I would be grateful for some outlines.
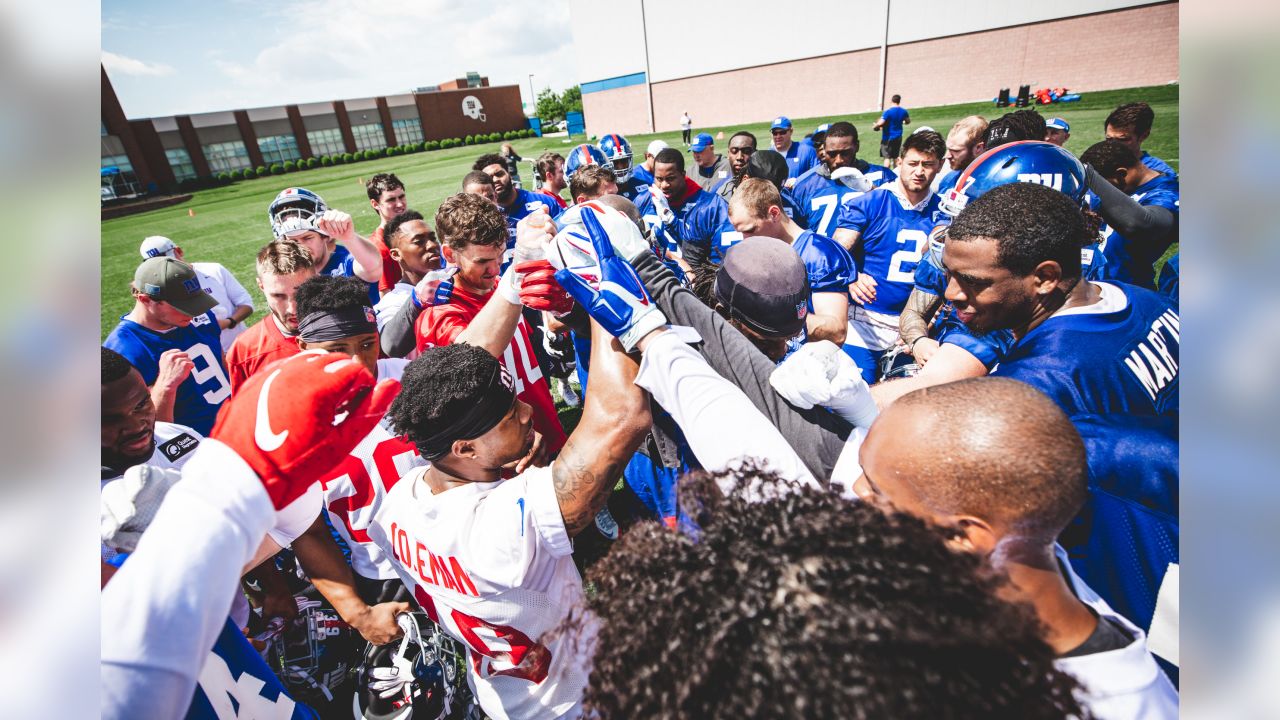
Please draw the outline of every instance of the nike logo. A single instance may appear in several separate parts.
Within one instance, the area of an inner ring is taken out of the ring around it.
[[[257,403],[257,411],[254,436],[257,446],[265,452],[271,452],[279,448],[286,439],[289,433],[287,429],[279,433],[272,432],[270,424],[268,405],[268,395],[269,389],[274,380],[283,369],[277,369],[270,374],[263,384]]]
[[[524,526],[524,511],[525,499],[522,497],[517,500],[521,513],[521,535],[523,538]]]

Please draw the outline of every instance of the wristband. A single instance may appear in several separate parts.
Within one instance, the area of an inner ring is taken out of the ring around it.
[[[232,316],[228,317],[229,324],[227,329],[235,328],[239,321]]]
[[[410,298],[413,305],[416,309],[421,310],[425,307],[417,297],[416,288],[410,293]]]

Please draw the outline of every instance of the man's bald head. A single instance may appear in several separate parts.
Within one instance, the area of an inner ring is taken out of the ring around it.
[[[1010,379],[983,377],[917,390],[902,397],[882,412],[862,446],[861,457],[867,480],[891,502],[905,510],[941,519],[969,515],[987,522],[1001,534],[1051,543],[1079,510],[1087,495],[1087,469],[1083,444],[1074,426],[1054,402],[1031,386]]]

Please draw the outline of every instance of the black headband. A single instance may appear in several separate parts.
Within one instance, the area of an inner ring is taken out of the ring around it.
[[[377,331],[377,325],[373,310],[369,306],[359,305],[330,310],[312,312],[299,320],[298,338],[308,343],[340,340]]]
[[[500,361],[494,363],[495,370],[487,385],[457,421],[436,429],[427,437],[416,443],[419,453],[428,460],[436,460],[448,454],[455,441],[473,439],[485,434],[499,423],[510,410],[516,399],[511,376]]]

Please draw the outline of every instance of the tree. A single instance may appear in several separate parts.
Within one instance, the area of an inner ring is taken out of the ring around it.
[[[582,98],[580,86],[576,85],[565,90],[561,97],[561,103],[565,112],[583,112]]]
[[[564,118],[565,110],[562,102],[560,96],[549,88],[544,88],[538,95],[535,108],[538,117],[545,122],[555,122]]]

